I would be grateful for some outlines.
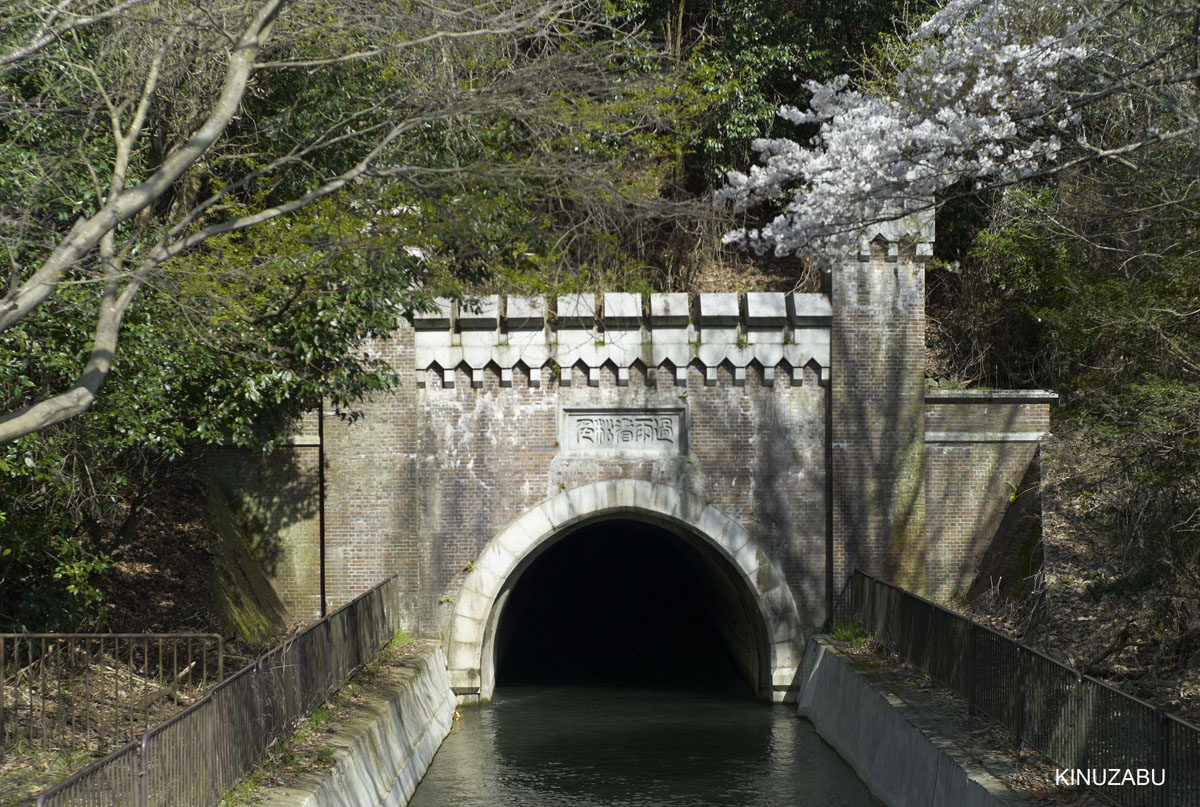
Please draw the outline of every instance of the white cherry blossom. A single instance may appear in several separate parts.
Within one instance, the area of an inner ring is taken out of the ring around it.
[[[784,105],[777,114],[798,125],[816,124],[819,131],[808,145],[781,138],[755,140],[752,145],[762,161],[747,173],[731,172],[715,200],[740,212],[765,202],[789,199],[780,214],[763,227],[738,230],[727,234],[724,241],[782,255],[803,251],[821,263],[832,264],[855,244],[862,226],[927,203],[940,191],[963,180],[994,182],[1015,180],[1041,171],[1056,159],[1062,147],[1061,135],[1079,120],[1068,102],[1069,90],[1079,86],[1090,51],[1085,41],[1091,18],[1081,0],[950,0],[911,35],[912,59],[892,83],[890,96],[880,97],[849,89],[846,76],[829,83],[808,82],[812,97],[806,110]]]

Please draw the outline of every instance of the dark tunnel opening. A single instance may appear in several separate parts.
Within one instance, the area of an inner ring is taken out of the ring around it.
[[[656,525],[625,519],[596,522],[573,531],[545,550],[517,579],[499,617],[496,636],[496,682],[499,687],[535,685],[594,685],[717,692],[765,698],[767,692],[764,630],[747,588],[716,551]]]

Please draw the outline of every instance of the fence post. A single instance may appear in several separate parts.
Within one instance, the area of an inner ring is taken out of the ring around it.
[[[852,575],[851,580],[851,601],[855,614],[865,630],[867,626],[866,608],[867,596],[863,581],[859,578],[857,568]]]
[[[144,756],[145,742],[145,735],[143,735],[143,741],[139,744],[137,753],[133,757],[134,770],[133,775],[133,803],[139,807],[148,807],[147,781],[145,775],[145,760]]]
[[[1081,673],[1076,672],[1076,677],[1072,731],[1073,745],[1073,767],[1077,769],[1085,767],[1085,754],[1086,740],[1084,728],[1083,678]]]
[[[150,735],[149,731],[143,734],[136,757],[138,785],[135,789],[135,795],[134,804],[138,807],[149,807],[148,786],[149,779],[147,767],[147,742]]]
[[[1016,746],[1018,753],[1022,748],[1025,723],[1026,700],[1025,693],[1025,665],[1023,661],[1023,646],[1019,643],[1015,643],[1016,647],[1017,681],[1017,694],[1016,705],[1017,709],[1015,719]]]
[[[4,751],[7,739],[6,728],[5,701],[5,688],[7,668],[5,653],[5,638],[0,635],[0,762],[4,761]]]
[[[936,606],[930,601],[925,633],[923,640],[924,655],[927,667],[923,670],[933,678],[932,669],[936,663],[934,656],[937,649],[937,645],[934,638],[933,627],[933,622],[936,611]]]
[[[1158,802],[1161,807],[1170,807],[1171,803],[1170,772],[1170,750],[1169,721],[1161,708],[1155,708],[1156,716],[1159,726],[1160,741],[1159,746],[1160,765],[1164,773],[1164,783],[1160,789]]]
[[[863,619],[864,626],[868,631],[877,636],[879,632],[875,629],[874,616],[876,594],[873,580],[864,579],[862,583]]]
[[[968,637],[966,653],[966,692],[968,703],[968,714],[974,717],[977,713],[976,702],[975,679],[974,671],[976,650],[975,625],[973,620],[967,619],[967,625]]]

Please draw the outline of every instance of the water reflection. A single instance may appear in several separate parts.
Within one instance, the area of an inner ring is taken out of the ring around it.
[[[463,709],[460,724],[443,745],[410,804],[414,807],[589,807],[612,806],[762,807],[878,805],[844,762],[816,735],[810,725],[785,708],[714,695],[576,687],[514,688],[502,690],[495,703],[478,709]]]

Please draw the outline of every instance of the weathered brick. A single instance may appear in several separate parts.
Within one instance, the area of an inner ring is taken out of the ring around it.
[[[833,278],[829,367],[777,365],[769,380],[762,362],[745,360],[741,340],[714,366],[703,364],[697,348],[680,381],[669,359],[656,368],[641,358],[620,369],[609,360],[591,368],[580,358],[571,386],[561,384],[550,359],[540,365],[540,384],[531,384],[532,369],[519,362],[504,371],[496,365],[417,368],[417,336],[409,327],[369,348],[401,371],[401,387],[364,404],[354,419],[325,416],[327,593],[332,606],[344,603],[388,574],[401,575],[407,621],[412,630],[431,635],[443,633],[469,568],[506,525],[559,492],[606,480],[646,480],[690,493],[738,522],[783,574],[805,625],[816,628],[824,622],[826,544],[832,542],[835,587],[857,566],[937,596],[952,596],[970,586],[980,568],[1011,569],[995,556],[1015,553],[1011,537],[993,542],[1004,521],[1010,488],[1020,484],[1036,455],[1036,442],[1018,439],[1047,431],[1049,401],[1035,396],[926,396],[924,386],[924,295],[922,266],[910,256],[891,261],[879,250],[870,259],[848,263]],[[688,429],[685,455],[582,456],[565,451],[559,431],[562,408],[683,408]],[[277,586],[289,607],[312,611],[316,586],[313,504],[298,510],[274,572]],[[826,402],[832,402],[832,536],[826,532]],[[812,317],[766,318],[755,326],[813,328],[825,308],[810,306]],[[300,480],[315,477],[315,447],[289,448]],[[621,309],[620,326],[637,332],[636,305]],[[481,326],[472,337],[485,343],[491,333]],[[738,333],[730,312],[720,327]],[[303,423],[303,436],[316,432],[312,420]],[[678,312],[662,326],[680,327]],[[804,337],[822,345],[811,329]]]

